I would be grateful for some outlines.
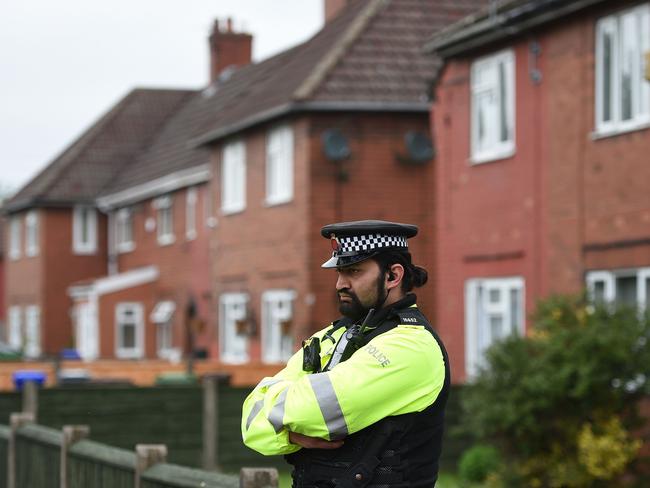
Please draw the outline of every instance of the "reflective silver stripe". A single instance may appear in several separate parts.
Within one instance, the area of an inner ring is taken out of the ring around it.
[[[341,336],[337,344],[336,345],[335,350],[332,356],[327,365],[327,369],[328,371],[335,367],[339,362],[349,341],[348,333],[344,332]]]
[[[281,431],[284,425],[283,421],[285,410],[285,403],[288,389],[285,389],[280,395],[277,402],[273,407],[268,417],[269,422],[272,424],[276,432],[277,433]]]
[[[326,373],[316,373],[308,376],[330,435],[331,440],[340,439],[348,435],[348,428],[337,397],[330,379]]]
[[[259,413],[263,406],[264,402],[263,400],[258,400],[254,405],[248,417],[246,425],[246,430],[248,430],[253,420],[257,415]]]
[[[271,378],[271,379],[261,381],[258,385],[258,387],[269,387],[282,381],[284,381],[283,380],[275,378]]]

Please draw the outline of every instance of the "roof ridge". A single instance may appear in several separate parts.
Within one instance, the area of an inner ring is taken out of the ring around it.
[[[391,0],[368,0],[367,6],[358,14],[356,19],[350,24],[341,38],[316,65],[311,72],[295,91],[293,97],[294,100],[304,100],[312,96],[315,91],[319,86],[328,74],[338,63],[344,56],[348,50],[369,24],[374,17],[389,4]]]

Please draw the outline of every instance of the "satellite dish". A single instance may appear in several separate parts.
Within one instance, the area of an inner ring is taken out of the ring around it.
[[[423,164],[433,159],[434,153],[432,142],[429,136],[421,132],[410,131],[405,134],[405,143],[408,155],[408,162],[415,164]]]
[[[351,153],[347,139],[339,129],[328,129],[322,133],[321,139],[322,143],[323,151],[327,159],[335,162],[347,159]]]

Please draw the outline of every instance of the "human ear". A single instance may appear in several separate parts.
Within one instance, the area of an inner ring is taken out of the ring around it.
[[[393,264],[387,271],[386,283],[386,287],[390,289],[399,286],[401,282],[404,275],[404,268],[399,264]]]

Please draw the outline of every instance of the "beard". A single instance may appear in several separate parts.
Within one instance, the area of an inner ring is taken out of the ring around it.
[[[365,303],[361,301],[356,293],[349,289],[342,289],[337,292],[339,297],[344,296],[349,297],[351,301],[347,302],[339,301],[339,311],[343,316],[356,322],[360,320],[366,316],[371,308],[378,309],[384,304],[386,292],[383,273],[380,273],[377,279],[375,287],[376,293],[374,297],[370,297]]]

